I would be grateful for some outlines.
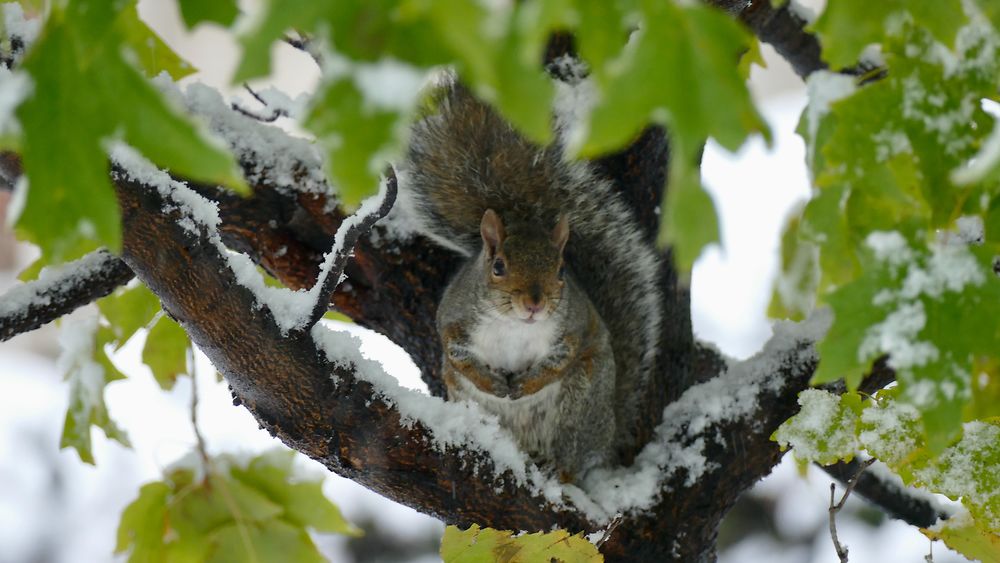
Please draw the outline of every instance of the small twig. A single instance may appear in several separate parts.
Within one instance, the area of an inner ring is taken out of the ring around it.
[[[933,550],[934,540],[930,538],[929,545],[929,550],[928,554],[924,558],[926,563],[932,563],[934,562],[933,557]]]
[[[390,166],[386,173],[386,192],[379,208],[373,212],[353,222],[353,217],[348,219],[341,225],[340,229],[346,229],[340,246],[330,251],[336,252],[325,278],[316,282],[322,284],[312,313],[305,330],[315,326],[327,311],[334,292],[340,281],[341,276],[349,258],[360,236],[370,231],[374,224],[388,213],[395,202],[397,191],[397,179],[394,171]]]
[[[265,107],[263,108],[271,111],[270,115],[262,114],[246,108],[235,102],[231,104],[232,109],[246,116],[259,121],[269,123],[273,122],[280,117],[288,117],[288,112],[283,108],[276,108],[269,105],[267,101],[251,88],[248,84],[244,83],[243,88],[255,99]]]
[[[861,464],[861,467],[855,475],[847,484],[843,495],[838,503],[834,504],[836,484],[831,482],[830,491],[829,526],[832,540],[836,551],[841,563],[848,563],[848,549],[839,542],[836,528],[835,517],[845,504],[847,499],[856,485],[862,473],[876,461],[875,458],[870,458]]]
[[[198,425],[197,408],[199,400],[197,382],[197,371],[195,365],[195,360],[192,346],[187,348],[187,357],[191,382],[191,390],[190,415],[192,426],[196,440],[196,448],[203,465],[203,474],[205,479],[207,479],[210,467],[210,461],[207,452],[206,443]]]
[[[595,547],[599,550],[610,537],[623,520],[622,514],[617,514],[604,531],[602,537],[596,542]]]

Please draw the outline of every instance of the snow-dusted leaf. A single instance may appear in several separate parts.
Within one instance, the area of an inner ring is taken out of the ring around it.
[[[968,516],[959,516],[948,519],[929,529],[920,530],[931,540],[941,540],[950,548],[974,560],[993,563],[1000,561],[1000,535],[994,530],[987,529],[979,522]]]
[[[807,389],[799,395],[798,402],[801,407],[800,412],[781,425],[771,438],[784,448],[792,447],[796,458],[827,465],[840,461],[851,461],[859,448],[857,437],[862,406],[861,396],[856,393],[848,393],[839,396],[830,392],[813,389]]]
[[[524,534],[514,537],[512,532],[474,526],[465,531],[453,526],[448,526],[442,539],[441,556],[445,563],[474,563],[490,561],[502,561],[512,563],[528,563],[540,561],[548,561],[562,563],[596,563],[604,560],[597,548],[580,534],[570,535],[566,530],[558,530],[547,533]]]
[[[900,0],[881,0],[874,2],[863,0],[831,0],[813,26],[823,47],[823,58],[837,69],[856,64],[866,45],[882,43],[887,27],[900,25],[904,18],[909,18],[933,33],[935,38],[949,46],[953,44],[957,30],[966,20],[961,0],[942,0],[931,2]]]
[[[59,364],[70,384],[70,398],[60,443],[61,448],[72,447],[77,451],[82,461],[94,464],[91,435],[92,426],[98,426],[109,438],[129,447],[128,437],[110,418],[104,399],[104,388],[108,382],[120,376],[117,371],[106,369],[109,363],[104,355],[103,346],[111,335],[110,331],[99,331],[97,315],[84,315],[66,320],[61,328],[60,341],[62,348]]]

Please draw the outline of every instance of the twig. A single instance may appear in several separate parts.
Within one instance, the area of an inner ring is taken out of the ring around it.
[[[843,495],[839,502],[834,505],[834,499],[836,484],[831,482],[830,491],[829,526],[831,535],[834,546],[841,563],[848,563],[848,549],[839,542],[836,528],[835,517],[838,512],[842,509],[847,499],[856,485],[862,473],[876,461],[874,457],[862,463],[861,467],[857,473],[847,484]]]
[[[926,563],[934,563],[933,556],[933,549],[934,541],[932,538],[929,542],[929,550],[928,554],[924,558]]]
[[[187,350],[187,357],[191,382],[191,389],[190,416],[193,430],[196,440],[196,449],[203,465],[203,475],[206,480],[210,469],[210,460],[207,452],[206,443],[198,425],[197,409],[199,398],[198,394],[197,377],[193,347],[189,346]]]
[[[623,519],[622,514],[617,514],[604,531],[600,539],[596,542],[595,547],[599,550],[604,543],[609,539],[618,526],[622,523]]]
[[[264,115],[243,107],[239,104],[235,102],[231,103],[231,108],[235,111],[253,119],[263,122],[270,123],[281,117],[288,117],[288,112],[283,108],[279,108],[273,107],[246,83],[242,87],[255,99],[265,107],[263,108],[271,111],[270,115]]]
[[[374,224],[388,213],[395,202],[397,191],[397,179],[394,171],[390,166],[386,173],[386,192],[379,208],[373,212],[352,222],[353,217],[345,220],[340,229],[345,230],[342,243],[330,251],[336,253],[332,259],[332,263],[324,278],[316,282],[322,284],[312,314],[306,326],[307,330],[316,324],[328,310],[329,304],[349,258],[360,236],[370,231]],[[340,230],[335,240],[339,238]]]

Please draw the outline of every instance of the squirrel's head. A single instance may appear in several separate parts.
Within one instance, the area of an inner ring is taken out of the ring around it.
[[[481,233],[484,245],[483,271],[492,306],[497,313],[530,323],[547,319],[555,310],[560,302],[565,281],[565,271],[563,251],[569,235],[568,219],[564,215],[553,228],[535,225],[519,225],[508,232],[498,214],[489,208],[483,215],[481,223]]]

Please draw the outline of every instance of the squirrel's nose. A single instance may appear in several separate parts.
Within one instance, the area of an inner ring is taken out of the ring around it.
[[[544,304],[539,301],[526,300],[524,305],[527,311],[532,314],[538,313],[544,309]]]

